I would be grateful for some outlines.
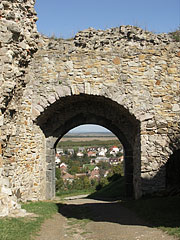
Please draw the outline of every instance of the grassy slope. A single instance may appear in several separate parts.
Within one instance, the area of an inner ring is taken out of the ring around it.
[[[29,218],[31,217],[21,218],[4,218],[0,219],[0,239],[3,240],[30,240],[32,235],[33,237],[40,229],[41,225],[44,221],[45,219],[49,218],[58,211],[58,207],[55,203],[45,202],[35,202],[37,203],[32,203],[24,204],[22,207],[28,211],[37,214],[37,217]]]
[[[115,181],[110,183],[104,187],[100,190],[90,195],[89,194],[89,198],[100,199],[120,199],[120,198],[125,196],[125,188],[124,179],[122,176],[121,178]]]
[[[177,236],[180,240],[180,197],[163,197],[159,198],[155,198],[139,199],[141,200],[123,202],[123,205],[127,207],[135,212],[142,218],[149,222],[153,227],[157,227],[165,231],[169,234],[171,234]]]

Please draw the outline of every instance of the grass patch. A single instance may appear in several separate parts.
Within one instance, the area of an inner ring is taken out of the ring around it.
[[[68,221],[68,225],[71,226],[78,225],[82,227],[85,227],[87,224],[88,223],[90,222],[90,219],[81,219],[69,218]]]
[[[95,192],[88,196],[88,198],[99,199],[119,199],[125,196],[125,182],[124,177],[122,177],[117,180],[112,182],[111,182],[98,191]]]
[[[31,217],[33,218],[28,217],[22,218],[4,218],[0,219],[0,239],[3,240],[28,240],[33,239],[32,237],[36,235],[36,234],[40,229],[41,225],[45,220],[45,219],[49,218],[58,211],[58,207],[55,203],[45,202],[38,202],[34,203],[22,204],[22,208],[26,209],[29,212],[37,214],[37,217]]]
[[[132,210],[143,219],[145,220],[154,227],[157,227],[171,235],[173,235],[179,238],[180,240],[180,197],[162,197],[160,198],[150,198],[131,201],[127,201],[122,203],[125,207],[127,207]]]
[[[85,231],[80,234],[82,236],[93,233],[89,231]]]

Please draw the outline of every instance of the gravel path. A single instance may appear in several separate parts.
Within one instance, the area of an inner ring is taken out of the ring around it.
[[[160,230],[151,227],[146,223],[140,219],[133,213],[116,202],[109,202],[93,200],[89,199],[81,198],[80,199],[71,197],[71,199],[66,199],[64,203],[59,203],[59,214],[54,215],[52,219],[47,220],[42,226],[41,231],[38,237],[34,240],[172,240],[176,238],[169,236]]]

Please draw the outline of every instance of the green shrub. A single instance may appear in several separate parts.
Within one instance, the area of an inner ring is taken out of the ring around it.
[[[173,32],[171,32],[169,33],[172,38],[175,40],[173,41],[180,42],[180,27],[179,25],[178,29]]]

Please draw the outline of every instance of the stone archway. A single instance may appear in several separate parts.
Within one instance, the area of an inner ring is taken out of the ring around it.
[[[140,185],[140,175],[141,171],[140,156],[140,144],[139,121],[134,116],[130,114],[128,110],[111,99],[100,96],[81,94],[61,98],[45,109],[45,110],[37,119],[37,123],[42,130],[46,138],[46,160],[47,164],[46,179],[46,198],[49,199],[53,197],[55,193],[55,172],[54,174],[55,164],[54,159],[56,145],[59,141],[67,132],[73,128],[83,124],[98,124],[108,129],[117,136],[124,148],[125,156],[125,172],[126,190],[126,194],[129,198],[135,196],[137,199],[140,195],[140,189],[138,189]]]

